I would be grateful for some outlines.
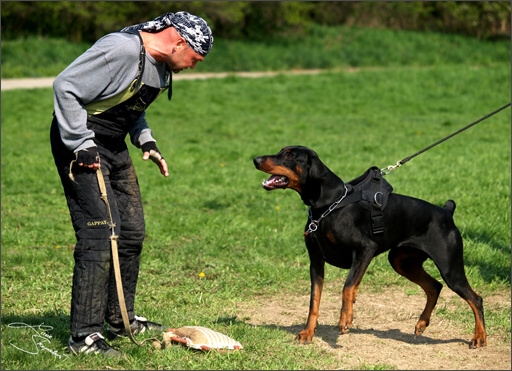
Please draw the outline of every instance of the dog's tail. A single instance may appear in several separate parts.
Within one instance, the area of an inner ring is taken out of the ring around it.
[[[446,210],[453,216],[455,209],[456,209],[456,205],[454,201],[452,200],[447,200],[443,207]]]

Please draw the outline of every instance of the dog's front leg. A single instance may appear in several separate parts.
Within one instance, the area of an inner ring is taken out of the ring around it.
[[[342,307],[340,313],[340,320],[339,324],[341,333],[343,334],[348,333],[353,323],[353,304],[355,303],[357,291],[363,276],[371,261],[374,255],[371,251],[374,249],[367,249],[366,251],[360,252],[354,252],[354,254],[352,266],[348,275],[343,289],[342,300]]]
[[[302,344],[307,344],[311,343],[315,332],[319,315],[319,309],[324,279],[324,272],[325,262],[318,258],[310,255],[310,268],[311,290],[309,312],[306,327],[294,338]]]

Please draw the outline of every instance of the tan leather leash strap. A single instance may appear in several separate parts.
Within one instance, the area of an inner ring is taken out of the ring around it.
[[[139,346],[143,345],[135,340],[131,331],[129,319],[126,306],[122,284],[122,280],[121,276],[117,241],[118,237],[115,233],[115,225],[112,218],[111,209],[108,200],[104,178],[100,168],[98,168],[97,173],[98,182],[102,199],[105,203],[109,214],[110,221],[109,226],[111,229],[112,233],[110,237],[112,254],[117,292],[123,322],[126,333],[132,342]]]

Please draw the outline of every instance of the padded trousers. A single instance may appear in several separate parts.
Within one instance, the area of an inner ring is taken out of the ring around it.
[[[111,251],[111,238],[112,233],[110,217],[106,204],[100,197],[100,190],[96,171],[72,163],[76,155],[64,147],[60,138],[58,126],[54,117],[51,128],[50,136],[53,156],[61,180],[75,233],[76,241],[74,252],[74,267],[72,287],[70,329],[72,337],[80,337],[103,331],[104,322],[119,326],[123,323],[118,300]],[[124,140],[111,143],[105,143],[95,139],[100,155],[100,169],[103,175],[114,225],[114,231],[118,238],[118,250],[124,295],[130,323],[134,318],[134,304],[142,247],[145,234],[145,223],[140,191],[136,174]],[[74,180],[69,176],[72,172]]]

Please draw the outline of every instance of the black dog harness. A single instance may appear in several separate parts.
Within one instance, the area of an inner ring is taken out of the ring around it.
[[[362,175],[345,184],[344,191],[344,195],[338,200],[329,206],[329,207],[317,220],[313,219],[312,209],[310,206],[308,220],[310,221],[307,231],[303,234],[306,236],[316,231],[321,220],[328,216],[334,210],[352,203],[364,201],[363,206],[370,209],[372,230],[373,235],[384,234],[384,224],[382,211],[386,206],[389,194],[393,191],[393,187],[382,177],[383,173],[375,166],[369,169]]]

